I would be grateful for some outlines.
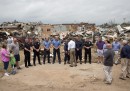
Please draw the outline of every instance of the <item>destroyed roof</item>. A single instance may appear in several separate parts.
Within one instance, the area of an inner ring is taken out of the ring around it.
[[[0,26],[0,29],[6,28],[7,29],[14,29],[15,28],[16,30],[17,26]]]
[[[95,24],[83,23],[69,23],[67,24],[61,24],[64,25],[91,25],[95,26]]]

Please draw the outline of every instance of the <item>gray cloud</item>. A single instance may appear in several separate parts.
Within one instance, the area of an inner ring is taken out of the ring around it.
[[[0,22],[7,21],[12,21],[15,19],[21,21],[27,22],[32,21],[41,21],[44,23],[62,23],[81,22],[87,22],[100,24],[106,22],[110,22],[108,21],[114,20],[119,23],[123,22],[123,18],[126,18],[127,21],[130,21],[130,4],[129,6],[130,1],[128,0],[0,0]]]

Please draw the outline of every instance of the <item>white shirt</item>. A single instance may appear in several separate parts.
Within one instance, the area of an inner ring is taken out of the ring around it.
[[[11,44],[12,43],[12,39],[10,38],[7,39],[7,44]]]
[[[75,48],[75,42],[73,40],[70,40],[69,44],[68,42],[68,50],[69,50],[73,48]]]

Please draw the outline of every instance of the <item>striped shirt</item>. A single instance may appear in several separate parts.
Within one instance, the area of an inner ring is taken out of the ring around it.
[[[8,62],[10,59],[10,57],[5,56],[10,54],[8,50],[6,49],[1,49],[0,56],[1,54],[1,60],[4,62]]]

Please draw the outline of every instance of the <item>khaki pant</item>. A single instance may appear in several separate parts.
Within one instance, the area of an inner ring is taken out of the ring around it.
[[[122,58],[121,61],[121,71],[120,78],[126,78],[126,76],[130,76],[130,59],[124,58]]]
[[[74,62],[76,66],[77,64],[75,57],[75,47],[74,49],[70,49],[70,62],[72,67],[73,65]]]
[[[104,80],[110,83],[112,82],[112,66],[104,66],[103,71],[104,69],[105,79]]]
[[[128,61],[127,73],[128,74],[126,75],[130,77],[130,58]]]
[[[114,63],[119,63],[119,52],[117,51],[113,51],[115,52],[114,59]]]
[[[8,51],[11,50],[11,44],[7,44],[7,49]]]

